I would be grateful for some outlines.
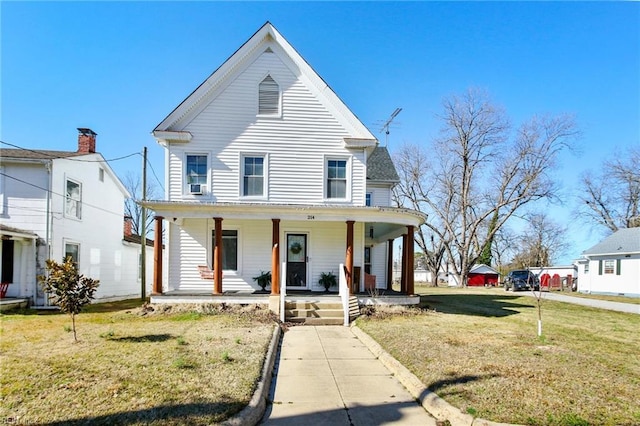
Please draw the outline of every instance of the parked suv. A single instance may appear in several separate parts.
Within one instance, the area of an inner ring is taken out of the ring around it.
[[[506,290],[516,291],[521,290],[534,290],[538,291],[540,288],[539,280],[537,276],[528,270],[512,270],[506,277],[504,285]]]

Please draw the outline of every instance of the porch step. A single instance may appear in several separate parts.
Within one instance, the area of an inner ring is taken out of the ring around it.
[[[339,297],[326,297],[315,299],[310,299],[294,297],[290,299],[285,300],[285,317],[286,321],[296,323],[302,323],[312,325],[340,325],[344,323],[342,306]]]

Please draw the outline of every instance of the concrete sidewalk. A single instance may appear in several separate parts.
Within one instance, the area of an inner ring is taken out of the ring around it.
[[[267,409],[261,424],[270,425],[379,425],[386,424],[423,425],[436,425],[436,421],[415,399],[391,373],[353,333],[350,328],[342,326],[299,326],[290,328],[283,336],[281,347],[272,382],[269,399],[274,402]]]

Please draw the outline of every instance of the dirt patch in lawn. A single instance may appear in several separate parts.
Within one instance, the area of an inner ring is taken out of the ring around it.
[[[239,308],[207,306],[173,307],[133,307],[122,301],[124,307],[115,304],[110,308],[98,305],[79,315],[77,324],[79,343],[73,343],[68,316],[60,313],[35,315],[30,312],[1,315],[1,396],[0,419],[32,424],[73,423],[151,425],[216,424],[238,412],[249,402],[261,373],[262,366],[275,323],[268,310],[255,306]]]
[[[490,420],[531,425],[640,425],[640,333],[640,316],[542,300],[543,336],[537,337],[537,311],[534,299],[490,289],[459,289],[419,288],[422,293],[422,309],[405,310],[401,313],[376,312],[358,320],[358,325],[415,374],[431,390],[464,412]]]

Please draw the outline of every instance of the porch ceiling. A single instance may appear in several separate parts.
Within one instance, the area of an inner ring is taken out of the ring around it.
[[[157,215],[167,218],[205,218],[220,217],[230,219],[238,219],[261,220],[269,219],[294,220],[340,222],[351,220],[358,222],[364,222],[373,229],[374,238],[381,237],[398,233],[398,237],[403,232],[397,233],[405,226],[419,226],[425,222],[426,217],[423,213],[410,209],[387,207],[370,207],[331,205],[302,205],[280,204],[242,203],[185,202],[150,201],[143,201],[141,205],[154,211]],[[367,235],[369,235],[369,228],[367,228]]]

